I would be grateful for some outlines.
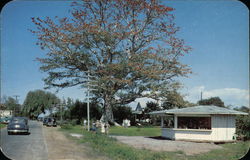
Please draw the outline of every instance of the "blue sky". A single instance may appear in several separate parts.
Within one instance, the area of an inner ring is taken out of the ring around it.
[[[226,105],[240,106],[244,105],[249,106],[249,19],[249,12],[246,6],[238,1],[218,1],[215,0],[211,1],[170,1],[165,4],[175,8],[174,14],[176,18],[175,22],[180,28],[179,37],[184,39],[186,43],[194,49],[180,60],[191,67],[194,73],[188,78],[184,78],[178,79],[183,83],[184,87],[182,91],[186,99],[192,102],[197,102],[200,97],[200,92],[203,91],[203,98],[208,98],[214,96],[219,96],[224,101]],[[35,28],[31,21],[31,17],[43,17],[48,16],[52,17],[56,16],[63,17],[68,16],[70,7],[69,2],[61,1],[12,1],[3,8],[1,14],[1,67],[2,85],[1,90],[2,94],[7,96],[20,95],[19,102],[22,104],[28,91],[44,88],[42,79],[47,75],[39,71],[39,63],[34,59],[45,54],[36,44],[36,37],[27,30]],[[64,89],[56,93],[60,97],[69,97],[76,99],[85,100],[84,90],[77,87]],[[144,104],[146,102],[145,98],[136,100]],[[137,103],[132,103],[133,108]],[[49,91],[54,92],[54,90]]]

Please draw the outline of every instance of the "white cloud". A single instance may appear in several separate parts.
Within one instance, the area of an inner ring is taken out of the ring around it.
[[[186,92],[188,92],[188,95],[184,98],[194,103],[196,103],[199,99],[200,101],[201,94],[201,90],[203,94],[202,95],[203,99],[209,98],[212,97],[219,97],[224,101],[225,105],[242,106],[242,105],[249,106],[249,90],[236,88],[223,88],[210,90],[206,90],[205,87],[206,86],[197,86],[193,88],[192,88]]]

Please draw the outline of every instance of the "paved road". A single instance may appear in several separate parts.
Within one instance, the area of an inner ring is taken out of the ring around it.
[[[43,133],[42,124],[38,122],[34,121],[29,121],[30,133],[29,135],[8,135],[7,132],[6,128],[2,129],[1,130],[0,145],[5,155],[11,159],[16,160],[48,160],[48,153],[46,144]]]

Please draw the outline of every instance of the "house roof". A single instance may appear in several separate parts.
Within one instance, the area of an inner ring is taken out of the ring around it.
[[[136,108],[133,112],[132,110],[132,114],[142,114],[143,110],[139,101]]]
[[[141,112],[142,110],[142,108],[140,103],[139,101],[135,110],[136,111],[137,111]]]
[[[158,115],[175,114],[219,114],[236,115],[248,115],[248,113],[237,111],[230,109],[222,107],[215,106],[211,105],[200,105],[198,106],[190,107],[178,109],[173,109],[158,111],[150,112],[149,114],[154,115]]]

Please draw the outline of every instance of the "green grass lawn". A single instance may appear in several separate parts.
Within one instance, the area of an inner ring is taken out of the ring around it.
[[[5,127],[7,125],[5,124],[0,123],[0,129]]]
[[[237,160],[241,157],[247,152],[249,147],[250,147],[250,141],[246,141],[248,142],[244,142],[230,143],[220,145],[224,148],[221,150],[214,150],[207,153],[193,156],[190,156],[188,160]]]
[[[250,145],[250,141],[246,142],[240,142],[234,143],[222,144],[223,149],[215,150],[205,153],[199,155],[189,156],[185,155],[184,153],[179,151],[175,152],[155,152],[144,149],[137,149],[127,145],[119,142],[115,139],[99,133],[96,134],[82,129],[82,127],[78,126],[69,126],[64,129],[59,129],[62,131],[66,133],[66,134],[71,133],[80,133],[84,135],[82,139],[73,139],[80,143],[84,143],[88,145],[94,149],[98,154],[104,155],[112,159],[119,160],[142,160],[146,159],[153,160],[162,160],[160,159],[169,160],[176,160],[174,159],[183,160],[235,160],[241,157],[245,153],[246,153]],[[131,136],[133,132],[133,134],[143,136],[159,136],[160,132],[160,128],[140,128],[139,131],[136,127],[127,128],[111,127],[110,134],[122,135],[126,135]]]
[[[145,128],[131,127],[127,128],[121,127],[111,127],[109,130],[109,134],[111,135],[115,135],[132,136],[159,136],[161,135],[161,131],[160,127],[149,127]]]

